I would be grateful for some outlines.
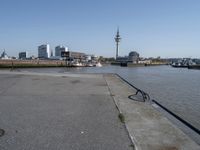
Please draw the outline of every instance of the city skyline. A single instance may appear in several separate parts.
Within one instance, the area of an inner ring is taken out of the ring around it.
[[[100,1],[92,0],[82,1],[78,0],[74,1],[70,0],[66,1],[62,0],[54,1],[49,1],[45,0],[41,1],[27,1],[23,0],[15,1],[8,1],[2,0],[0,8],[0,19],[1,23],[0,34],[0,52],[2,53],[4,48],[9,56],[17,56],[19,51],[28,51],[32,55],[37,55],[37,46],[45,43],[49,43],[53,49],[56,46],[60,44],[69,47],[69,50],[76,50],[91,54],[108,57],[115,57],[116,47],[114,38],[116,34],[117,28],[119,26],[122,39],[119,48],[119,56],[127,55],[131,51],[136,51],[145,57],[155,57],[160,56],[164,58],[177,57],[185,57],[200,58],[200,47],[199,43],[200,27],[200,22],[199,18],[200,12],[200,2],[196,0],[191,1],[187,0],[164,1],[155,0],[149,1],[145,0],[137,1],[126,0],[125,2],[109,0],[111,1]]]

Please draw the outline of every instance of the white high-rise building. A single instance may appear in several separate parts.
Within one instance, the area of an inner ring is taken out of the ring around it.
[[[41,58],[49,58],[51,55],[50,45],[48,44],[45,44],[38,46],[38,57]]]
[[[57,57],[61,57],[61,52],[64,52],[68,51],[68,48],[64,46],[58,45],[60,46],[56,46],[55,49],[55,56]]]

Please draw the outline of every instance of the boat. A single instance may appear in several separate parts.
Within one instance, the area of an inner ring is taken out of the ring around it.
[[[189,66],[193,65],[192,66],[197,64],[191,59],[189,58],[185,58],[183,59],[177,61],[179,62],[174,62],[170,65],[173,67],[178,68],[189,68]]]
[[[102,67],[102,65],[99,61],[96,65],[96,67]]]
[[[88,63],[87,62],[86,67],[93,67],[93,64],[92,63]]]
[[[179,63],[174,63],[176,64],[171,64],[172,67],[179,68],[188,68],[188,65],[186,65]]]
[[[173,67],[178,68],[188,68],[188,66],[189,62],[185,59],[181,60],[177,61],[179,62],[174,62],[170,65]]]
[[[76,62],[71,65],[74,67],[83,67],[84,65],[82,63]]]
[[[189,64],[188,69],[200,69],[200,64],[195,64],[197,65],[190,65]]]

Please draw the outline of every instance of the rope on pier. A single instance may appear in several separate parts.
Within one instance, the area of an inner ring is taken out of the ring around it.
[[[151,100],[149,94],[148,94],[142,90],[136,87],[123,78],[118,74],[114,74],[117,76],[122,80],[132,87],[137,90],[136,93],[136,94],[130,95],[127,97],[133,100],[144,102],[149,101]],[[142,100],[140,97],[140,100],[137,96],[136,98],[136,95],[139,96],[139,92],[141,94],[142,98]]]

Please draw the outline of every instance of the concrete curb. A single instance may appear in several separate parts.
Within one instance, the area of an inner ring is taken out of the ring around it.
[[[121,113],[125,115],[126,119],[125,123],[128,131],[130,135],[132,142],[134,143],[137,150],[167,150],[171,149],[176,150],[186,150],[190,149],[195,150],[199,150],[200,146],[192,140],[177,127],[173,124],[165,117],[161,113],[154,109],[151,105],[144,103],[132,101],[128,98],[129,94],[135,92],[135,90],[124,82],[118,77],[112,74],[104,76],[110,89],[111,95],[112,95],[116,105]]]
[[[132,148],[135,150],[140,150],[142,149],[138,149],[137,143],[136,143],[134,138],[130,133],[127,125],[125,124],[127,123],[124,123],[126,130],[131,141],[134,147]],[[106,79],[105,80],[105,76],[104,79],[108,87],[108,89],[113,100],[114,104],[115,104],[117,109],[119,112],[119,113],[123,114],[115,100],[115,99],[112,94],[111,90]]]

